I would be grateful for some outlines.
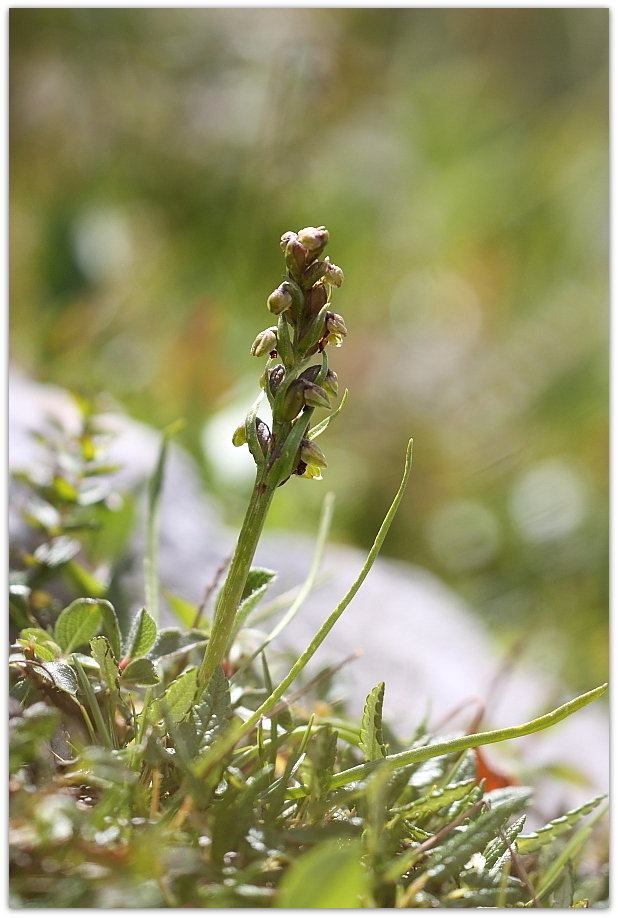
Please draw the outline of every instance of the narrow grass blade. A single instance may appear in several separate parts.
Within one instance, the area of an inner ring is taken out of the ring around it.
[[[541,731],[559,722],[602,695],[608,687],[606,683],[570,701],[551,712],[532,721],[516,726],[477,734],[473,734],[438,743],[431,744],[388,756],[381,761],[389,764],[394,768],[423,761],[439,756],[448,754],[479,746],[513,739]],[[342,786],[365,777],[378,763],[365,763],[342,772],[335,776],[331,784],[331,788]]]
[[[169,442],[184,427],[185,421],[180,419],[164,429],[160,451],[153,475],[149,483],[148,494],[148,509],[146,529],[146,550],[144,559],[145,605],[157,624],[159,619],[158,611],[159,589],[157,561],[157,543],[159,506]]]

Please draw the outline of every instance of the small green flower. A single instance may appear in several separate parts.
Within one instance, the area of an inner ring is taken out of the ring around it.
[[[327,461],[324,453],[318,445],[313,441],[305,439],[301,442],[300,459],[308,466],[314,466],[318,468],[323,468],[327,467]]]
[[[258,334],[251,348],[250,352],[252,356],[263,356],[277,350],[277,327],[273,326],[266,329]]]
[[[344,320],[340,315],[330,312],[326,313],[326,327],[328,332],[344,337],[347,336],[347,329]]]
[[[273,314],[278,315],[284,312],[292,306],[293,300],[291,293],[286,288],[283,283],[272,292],[268,298],[267,302],[268,308]]]
[[[324,389],[314,383],[305,380],[303,390],[303,395],[305,404],[311,407],[318,408],[330,408],[330,402]]]

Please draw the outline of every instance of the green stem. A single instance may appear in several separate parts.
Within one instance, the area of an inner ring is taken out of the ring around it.
[[[215,669],[223,660],[229,643],[236,614],[239,607],[251,565],[264,524],[274,493],[274,489],[267,487],[258,475],[241,529],[225,582],[218,598],[210,637],[198,675],[198,692],[204,691]]]
[[[213,744],[196,764],[196,774],[203,776],[232,749],[240,737],[247,732],[280,701],[290,684],[294,681],[310,660],[358,591],[374,563],[403,496],[411,470],[413,441],[409,440],[407,448],[404,471],[400,487],[376,536],[374,543],[360,572],[346,594],[329,616],[284,679],[256,711],[242,724],[232,727]]]

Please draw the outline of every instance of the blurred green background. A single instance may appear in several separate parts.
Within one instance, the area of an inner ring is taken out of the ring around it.
[[[109,392],[132,414],[160,427],[182,415],[190,422],[182,436],[231,523],[239,522],[251,466],[228,442],[254,396],[263,363],[249,356],[249,344],[270,321],[264,302],[284,271],[278,239],[285,230],[324,223],[331,232],[330,257],[347,275],[333,302],[346,321],[350,336],[330,361],[350,391],[348,406],[321,441],[330,461],[324,484],[295,479],[278,494],[271,524],[313,531],[326,487],[337,493],[335,538],[369,546],[399,481],[407,437],[415,438],[413,479],[385,551],[428,568],[460,592],[506,648],[521,637],[547,647],[547,668],[559,669],[575,688],[588,689],[608,675],[608,9],[10,9],[10,357],[36,379]]]

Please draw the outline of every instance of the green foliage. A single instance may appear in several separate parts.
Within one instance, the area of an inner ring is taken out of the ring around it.
[[[143,656],[153,647],[157,636],[157,627],[154,620],[143,607],[134,618],[126,646],[125,653],[125,658],[129,660]]]
[[[305,853],[297,859],[282,882],[275,905],[281,908],[357,908],[362,907],[364,895],[369,885],[369,876],[362,862],[363,850],[361,844],[352,842],[344,845],[337,841],[327,841],[315,846],[312,850]]]
[[[237,613],[235,645],[201,690],[198,675],[210,634],[198,627],[160,629],[144,607],[122,626],[103,584],[93,573],[102,559],[92,557],[87,514],[98,512],[95,501],[83,503],[79,529],[73,529],[81,485],[70,488],[52,484],[47,508],[28,506],[26,517],[44,550],[27,552],[11,578],[10,811],[11,906],[19,908],[259,908],[524,907],[532,904],[560,908],[605,901],[608,890],[601,863],[593,882],[581,870],[599,848],[592,831],[604,814],[598,797],[531,834],[521,834],[530,789],[513,787],[487,792],[477,780],[471,748],[547,728],[599,696],[602,686],[529,723],[471,736],[432,736],[422,724],[410,749],[397,740],[383,721],[384,682],[369,693],[360,725],[297,704],[288,692],[366,577],[400,501],[411,464],[409,447],[403,482],[358,578],[285,677],[264,654],[268,635],[258,655],[245,652],[242,631],[249,612],[256,616],[274,572],[254,569],[249,573]],[[313,568],[283,619],[295,613],[314,581],[328,526],[321,527]],[[55,573],[78,563],[56,592]],[[70,528],[74,545],[53,553]],[[87,582],[96,587],[92,596],[81,592]],[[95,428],[96,418],[87,414],[83,424]],[[107,543],[111,555],[119,556],[112,537]],[[76,450],[67,436],[63,449]],[[330,502],[322,520],[330,519]]]
[[[576,808],[553,820],[541,828],[530,834],[517,836],[518,851],[523,854],[530,854],[549,844],[568,831],[584,816],[596,808],[605,796],[601,795]]]
[[[388,752],[383,742],[382,715],[385,684],[381,683],[370,692],[367,697],[362,718],[360,733],[360,747],[367,761],[373,761],[385,757]]]

